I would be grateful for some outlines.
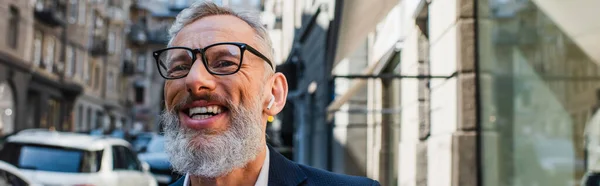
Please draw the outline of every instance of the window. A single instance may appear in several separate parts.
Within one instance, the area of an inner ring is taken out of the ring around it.
[[[41,65],[42,55],[42,44],[43,36],[41,32],[42,31],[36,30],[34,36],[34,57],[33,62],[34,66],[38,66]]]
[[[55,62],[51,68],[52,68],[52,72],[59,73],[64,73],[65,63],[65,56],[66,55],[62,54],[62,46],[60,45],[64,44],[59,40],[56,40],[54,50],[55,52],[54,56],[59,59],[55,61]]]
[[[482,135],[480,149],[482,164],[482,185],[597,185],[600,166],[600,151],[596,150],[600,145],[600,120],[599,101],[592,89],[599,89],[598,84],[589,88],[589,82],[597,82],[595,77],[587,78],[591,73],[585,71],[598,67],[599,59],[592,57],[590,46],[577,45],[580,38],[571,34],[571,27],[585,26],[586,22],[567,26],[567,21],[553,18],[563,13],[554,9],[549,11],[548,7],[558,7],[566,5],[562,1],[555,3],[546,2],[539,4],[532,0],[518,0],[502,1],[482,0],[478,8],[487,14],[477,18],[489,22],[490,27],[479,26],[477,40],[486,40],[486,44],[478,47],[482,52],[478,59],[481,68],[477,72],[486,76],[486,80],[478,82],[482,92],[489,92],[494,94],[482,94],[478,101],[481,106],[480,128]],[[582,7],[586,4],[579,3],[573,5]]]
[[[115,80],[114,75],[112,71],[109,71],[107,75],[107,90],[111,92],[114,92],[116,88],[115,85]]]
[[[98,89],[102,88],[101,87],[101,72],[100,67],[96,65],[94,69],[94,87]]]
[[[42,0],[36,0],[35,7],[35,9],[39,11],[43,10],[45,5],[44,6],[44,1]]]
[[[93,64],[93,61],[88,59],[87,56],[84,59],[84,71],[83,73],[85,82],[91,87],[92,85],[92,81],[90,75],[92,75]]]
[[[51,128],[60,129],[59,127],[61,127],[60,124],[60,123],[61,103],[56,99],[51,99],[48,99],[47,120],[46,118],[47,125],[48,123],[47,127]]]
[[[79,7],[78,2],[80,0],[70,0],[69,8],[69,23],[74,24],[77,22],[78,16]]]
[[[115,51],[122,51],[122,46],[121,33],[118,33],[118,31],[114,33],[115,35]]]
[[[95,129],[95,126],[92,125],[92,110],[91,108],[87,108],[86,115],[86,122],[85,122],[89,128],[91,130]]]
[[[52,72],[52,65],[54,61],[54,50],[55,46],[54,39],[53,37],[49,37],[47,42],[46,45],[46,49],[44,53],[45,57],[44,61],[44,65],[45,69],[49,72]]]
[[[109,0],[108,3],[110,7],[120,7],[119,0]]]
[[[76,51],[74,48],[70,47],[68,47],[67,50],[67,60],[69,67],[70,68],[68,72],[69,76],[73,77],[74,76],[77,74],[77,68],[78,66],[76,62]]]
[[[67,66],[66,75],[70,77],[73,76],[75,67],[74,66],[74,49],[70,46],[66,46],[66,56]]]
[[[80,5],[79,3],[79,8],[78,23],[81,25],[85,24],[86,20],[86,1],[81,1]]]
[[[60,147],[41,145],[35,145],[16,143],[6,143],[0,154],[0,159],[9,163],[21,169],[31,169],[39,171],[61,172],[68,173],[88,173],[97,172],[100,170],[103,151],[89,151]]]
[[[82,78],[88,74],[82,76],[87,68],[87,61],[84,59],[87,59],[86,54],[84,50],[76,50],[75,54],[77,57],[76,63],[80,65],[75,65],[76,69],[76,71],[75,75],[78,77]]]
[[[7,35],[7,39],[8,45],[14,49],[18,48],[17,47],[17,43],[19,35],[18,36],[19,28],[20,17],[19,12],[17,8],[11,5],[10,10],[9,25]]]
[[[83,105],[79,105],[77,109],[77,122],[76,120],[79,130],[79,131],[83,131],[87,130],[86,125],[85,126],[83,116],[84,110]]]
[[[137,71],[142,73],[145,72],[146,67],[145,63],[146,65],[146,57],[144,52],[139,52],[137,58]]]
[[[145,103],[144,102],[144,87],[142,86],[136,86],[135,89],[135,99],[136,103],[141,104]]]
[[[122,146],[114,146],[112,147],[113,155],[113,170],[127,170],[140,171],[142,170],[139,162],[134,153],[126,147]]]
[[[111,55],[112,54],[115,52],[115,35],[114,31],[110,31],[108,35],[108,51]]]

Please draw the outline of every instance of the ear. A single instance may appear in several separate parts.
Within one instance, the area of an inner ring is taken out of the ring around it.
[[[283,108],[285,105],[287,98],[288,90],[288,86],[287,81],[285,77],[282,73],[275,73],[272,78],[272,84],[271,88],[270,93],[265,95],[264,109],[263,109],[265,113],[266,114],[270,116],[274,116],[278,114]],[[274,98],[270,108],[268,110],[267,108],[271,99],[271,94]]]

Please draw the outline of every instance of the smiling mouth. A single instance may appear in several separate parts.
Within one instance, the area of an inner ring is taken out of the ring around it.
[[[207,119],[225,112],[228,110],[224,107],[216,105],[211,105],[213,106],[193,107],[182,110],[182,112],[192,119],[197,120],[202,120]]]

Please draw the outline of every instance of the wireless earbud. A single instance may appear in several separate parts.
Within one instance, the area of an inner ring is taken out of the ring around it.
[[[273,96],[275,95],[271,95],[271,98],[269,103],[267,107],[267,109],[270,109],[272,106],[274,102],[275,97]]]

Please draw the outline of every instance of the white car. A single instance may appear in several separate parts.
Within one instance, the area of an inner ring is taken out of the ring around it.
[[[38,185],[34,183],[22,174],[20,172],[16,167],[3,161],[0,161],[0,186],[38,186]]]
[[[29,129],[9,137],[0,152],[0,160],[5,161],[19,168],[24,175],[37,183],[44,185],[87,185],[102,186],[106,185],[117,186],[156,186],[157,182],[150,172],[148,164],[140,161],[132,150],[129,143],[120,139],[72,133],[50,131],[42,129]]]

